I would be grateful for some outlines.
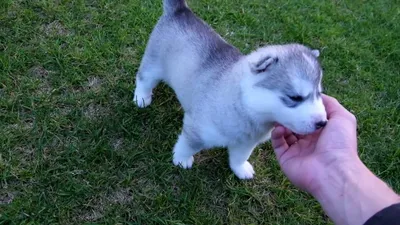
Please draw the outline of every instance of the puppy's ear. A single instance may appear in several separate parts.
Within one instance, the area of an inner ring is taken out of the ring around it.
[[[316,49],[315,50],[311,50],[311,52],[314,56],[318,58],[320,55],[320,51]]]
[[[259,74],[264,72],[267,71],[268,67],[269,67],[274,64],[278,62],[278,58],[275,57],[265,56],[259,59],[259,60],[254,62],[250,62],[250,66],[251,70],[254,74]]]

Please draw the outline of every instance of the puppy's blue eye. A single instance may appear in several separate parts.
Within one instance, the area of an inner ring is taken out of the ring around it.
[[[288,96],[292,101],[297,102],[301,102],[305,99],[301,96],[297,96],[299,95],[295,96]]]

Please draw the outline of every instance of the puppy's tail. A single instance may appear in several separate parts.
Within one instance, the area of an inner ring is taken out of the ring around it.
[[[187,8],[187,5],[185,0],[163,0],[163,5],[164,13],[167,14],[171,14],[181,9],[186,8]]]

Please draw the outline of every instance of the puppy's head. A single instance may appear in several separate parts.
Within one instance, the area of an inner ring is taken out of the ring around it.
[[[257,50],[246,57],[247,63],[246,89],[244,93],[244,97],[248,107],[260,114],[272,119],[290,129],[294,132],[300,134],[309,134],[324,126],[327,121],[327,115],[321,97],[322,86],[321,88],[322,70],[318,61],[319,51],[310,49],[302,45],[294,44],[289,45],[269,46]]]

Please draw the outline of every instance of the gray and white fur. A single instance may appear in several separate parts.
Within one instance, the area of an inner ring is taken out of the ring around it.
[[[322,70],[318,61],[319,52],[299,44],[271,45],[260,48],[246,56],[218,35],[213,29],[191,11],[184,0],[163,0],[163,14],[152,32],[136,78],[136,88],[134,94],[134,100],[139,107],[147,107],[152,102],[152,90],[161,80],[173,88],[184,110],[183,129],[173,149],[173,163],[184,168],[191,168],[194,160],[193,155],[202,150],[217,147],[227,147],[229,151],[229,164],[235,175],[241,179],[252,179],[255,171],[248,160],[254,148],[259,144],[268,140],[275,123],[283,124],[297,134],[309,134],[324,126],[327,120],[325,109],[320,96],[321,88]]]

